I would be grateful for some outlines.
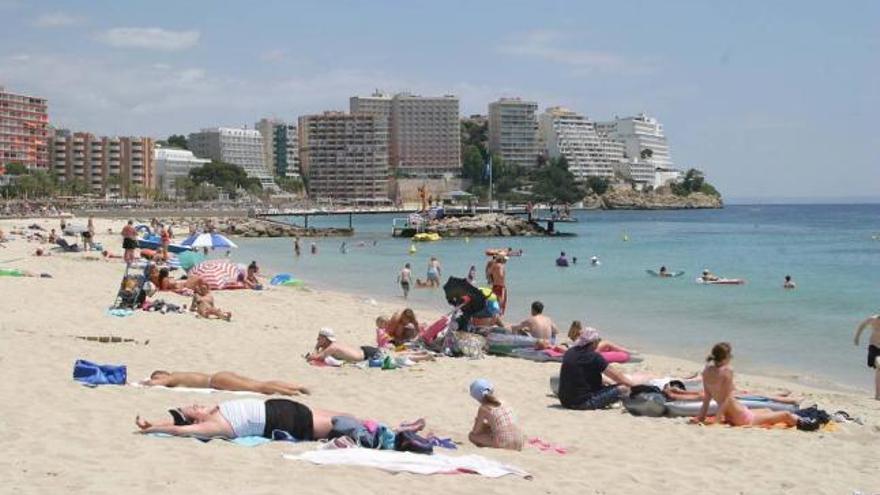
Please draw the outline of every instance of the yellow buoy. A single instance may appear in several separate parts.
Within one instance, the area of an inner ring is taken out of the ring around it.
[[[417,249],[415,245],[411,244],[410,248],[409,249],[409,254],[415,254],[417,251]]]
[[[465,240],[466,243],[469,243],[470,240],[469,237],[466,237]]]

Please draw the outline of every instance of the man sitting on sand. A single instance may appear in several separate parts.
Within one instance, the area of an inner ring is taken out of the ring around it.
[[[276,394],[283,395],[309,394],[308,390],[302,386],[287,382],[279,381],[259,381],[228,371],[223,371],[212,374],[196,372],[170,372],[162,370],[156,370],[150,375],[150,379],[141,382],[142,385],[153,386],[202,388],[231,391],[247,391],[270,395]]]
[[[547,316],[543,314],[544,306],[542,302],[538,301],[534,301],[531,306],[531,316],[520,323],[507,328],[514,333],[518,334],[527,335],[540,340],[555,342],[558,329],[553,321]]]
[[[334,331],[329,328],[322,328],[319,332],[314,351],[306,356],[307,360],[314,361],[324,362],[328,364],[335,364],[334,360],[345,362],[358,362],[375,359],[382,356],[381,352],[377,347],[367,346],[362,346],[358,348],[353,347],[337,342],[337,338]],[[327,358],[332,358],[328,363]]]
[[[192,300],[190,310],[195,311],[201,317],[210,319],[212,316],[218,318],[223,319],[227,321],[231,321],[231,312],[221,310],[215,306],[213,295],[211,294],[207,284],[198,284],[195,289]]]
[[[624,374],[609,365],[602,355],[595,350],[600,339],[599,332],[591,327],[584,328],[574,346],[564,353],[561,367],[558,397],[562,406],[569,409],[586,410],[603,409],[627,396],[633,384]],[[609,379],[614,385],[604,385],[604,377]]]

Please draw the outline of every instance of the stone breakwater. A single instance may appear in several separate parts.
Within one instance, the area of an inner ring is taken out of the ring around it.
[[[299,226],[252,218],[230,217],[217,217],[213,218],[175,218],[170,220],[177,236],[187,235],[191,226],[199,230],[205,230],[211,227],[217,232],[227,235],[252,238],[257,237],[326,237],[349,236],[353,234],[353,230],[345,228],[304,228]]]
[[[468,217],[450,217],[432,221],[426,226],[425,232],[438,234],[442,237],[487,237],[542,236],[549,235],[546,229],[535,223],[530,223],[524,218],[502,214],[493,213],[491,214],[484,214]]]
[[[658,193],[654,192],[646,193],[630,190],[612,190],[601,196],[589,195],[584,200],[584,206],[589,209],[622,210],[653,210],[676,209],[712,209],[723,208],[723,203],[720,197],[699,193],[692,193],[687,196],[679,196],[669,193]]]

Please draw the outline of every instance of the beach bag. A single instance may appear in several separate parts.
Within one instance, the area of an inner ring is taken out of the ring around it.
[[[127,378],[127,369],[125,365],[103,365],[84,360],[77,360],[74,365],[73,376],[74,380],[78,381],[85,384],[94,386],[111,384],[118,385],[125,385]]]
[[[433,444],[428,440],[411,431],[398,432],[395,438],[394,446],[394,450],[404,452],[410,452],[429,455],[433,453]]]
[[[484,353],[488,348],[486,338],[480,335],[473,333],[458,331],[455,334],[458,350],[462,356],[474,359],[479,359],[484,357]]]

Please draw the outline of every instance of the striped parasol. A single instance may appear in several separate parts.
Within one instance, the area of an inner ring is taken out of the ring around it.
[[[197,276],[206,282],[211,289],[220,289],[236,287],[240,285],[238,279],[240,271],[237,265],[225,259],[213,259],[201,262],[190,270],[189,277]]]

